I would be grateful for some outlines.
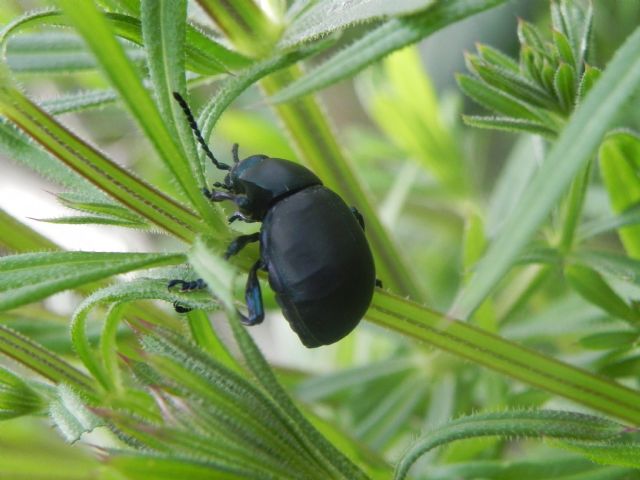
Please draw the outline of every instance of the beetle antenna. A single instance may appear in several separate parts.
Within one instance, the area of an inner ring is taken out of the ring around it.
[[[230,166],[220,162],[216,159],[204,139],[198,126],[191,110],[184,98],[177,92],[173,92],[173,96],[182,109],[192,130],[194,133],[198,142],[202,147],[207,156],[219,170],[230,170]]]
[[[239,147],[238,143],[234,143],[232,147],[232,153],[233,159],[235,164],[239,163],[239,155],[238,153]]]

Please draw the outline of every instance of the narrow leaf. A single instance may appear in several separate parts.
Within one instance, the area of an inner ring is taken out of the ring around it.
[[[448,423],[428,433],[416,442],[402,458],[397,466],[394,478],[398,480],[404,479],[413,463],[422,455],[432,449],[456,440],[485,436],[492,436],[515,437],[573,439],[604,442],[624,432],[624,426],[598,417],[570,412],[540,410],[542,411],[520,411],[480,414],[463,417]]]
[[[452,0],[435,4],[423,13],[407,17],[388,20],[327,60],[270,97],[273,103],[290,101],[321,89],[338,81],[352,76],[369,65],[396,50],[419,41],[436,31],[454,22],[504,3],[507,0]]]
[[[640,204],[640,184],[638,177],[640,170],[640,137],[630,132],[620,131],[608,135],[600,147],[599,153],[600,171],[609,197],[609,201],[614,212],[620,214]],[[634,258],[640,258],[640,226],[628,226],[620,229],[618,233],[626,251]]]
[[[466,75],[457,75],[458,84],[461,90],[468,96],[478,103],[493,111],[508,117],[536,122],[544,122],[544,120],[536,110],[518,99],[494,87],[489,85],[483,81]]]
[[[638,324],[640,318],[627,304],[624,300],[619,297],[598,273],[587,267],[579,265],[570,265],[565,268],[564,274],[570,285],[586,300],[593,304],[598,306],[613,316],[627,321],[633,324]]]
[[[346,3],[324,0],[318,2],[296,18],[294,22],[288,27],[284,36],[278,45],[283,48],[288,48],[292,46],[319,38],[341,29],[354,25],[384,19],[395,16],[409,15],[426,9],[437,3],[433,0],[411,0],[400,2],[389,2],[385,0],[357,0]]]
[[[554,78],[554,90],[562,108],[565,112],[569,112],[574,108],[576,93],[576,80],[574,68],[565,63],[561,63],[556,72]]]
[[[556,138],[556,131],[542,123],[534,121],[529,121],[517,118],[477,116],[463,115],[463,120],[467,125],[479,128],[493,129],[519,133],[527,133],[541,136],[551,140]]]
[[[9,256],[0,258],[0,273],[2,277],[0,284],[0,310],[6,310],[42,299],[55,293],[118,274],[134,270],[181,263],[185,261],[185,257],[180,254],[111,253],[95,252],[46,252]]]

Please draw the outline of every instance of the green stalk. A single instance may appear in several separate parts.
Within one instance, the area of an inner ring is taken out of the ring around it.
[[[604,413],[632,422],[636,425],[640,425],[640,392],[636,391],[594,374],[554,359],[463,322],[454,319],[388,293],[377,292],[367,316],[373,322],[417,339],[528,384]]]

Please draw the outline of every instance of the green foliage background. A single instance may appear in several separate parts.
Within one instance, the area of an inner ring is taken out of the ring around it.
[[[48,179],[59,202],[73,213],[43,222],[135,229],[147,252],[68,252],[0,209],[0,421],[0,476],[35,479],[242,478],[590,478],[636,478],[640,455],[639,326],[640,245],[639,176],[640,5],[636,1],[540,0],[530,10],[531,17],[504,26],[519,39],[510,54],[483,43],[466,56],[467,72],[457,76],[458,91],[437,95],[415,45],[441,29],[504,4],[507,0],[297,1],[145,0],[7,2],[0,11],[0,155]],[[266,285],[267,322],[283,326],[270,342],[261,341],[271,365],[237,317],[246,270],[258,252],[249,247],[230,264],[220,257],[231,238],[256,226],[227,226],[228,207],[208,203],[200,190],[220,178],[201,153],[172,91],[187,96],[219,159],[236,140],[245,155],[258,152],[302,162],[364,215],[379,277],[384,281],[358,331],[336,345],[308,353],[294,343]],[[334,126],[318,92],[347,79],[369,120]],[[166,289],[169,278],[199,278],[206,280],[209,291],[182,293]],[[52,309],[47,297],[67,289],[75,293],[63,311]],[[173,301],[194,308],[186,316],[173,313]],[[124,142],[125,159],[111,153],[114,142]],[[66,126],[73,118],[82,122],[81,135]],[[478,105],[463,105],[463,94]]]

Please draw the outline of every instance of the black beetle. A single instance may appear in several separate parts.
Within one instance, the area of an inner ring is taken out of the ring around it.
[[[264,309],[257,274],[260,269],[268,272],[269,283],[286,318],[305,346],[310,348],[333,343],[343,338],[355,328],[369,307],[377,280],[372,254],[364,234],[364,221],[358,211],[348,207],[338,195],[324,186],[318,177],[305,167],[290,161],[261,155],[254,155],[239,161],[237,143],[232,150],[234,163],[232,167],[217,160],[203,139],[187,103],[178,93],[174,92],[174,97],[183,110],[196,137],[206,154],[218,169],[229,171],[222,183],[214,183],[220,190],[203,190],[206,197],[215,202],[231,200],[239,207],[228,221],[263,222],[259,232],[237,237],[228,247],[224,258],[232,257],[249,243],[259,241],[260,257],[249,271],[245,295],[249,316],[240,315],[246,325],[260,324],[264,318]],[[168,286],[181,285],[183,291],[205,287],[203,280],[192,281],[172,280]],[[188,311],[184,306],[173,304],[179,312]]]

